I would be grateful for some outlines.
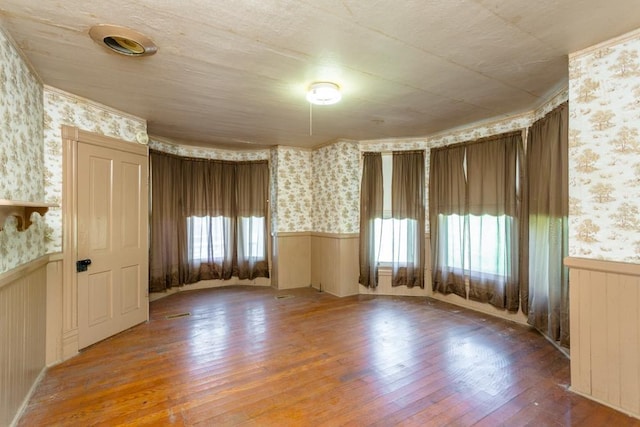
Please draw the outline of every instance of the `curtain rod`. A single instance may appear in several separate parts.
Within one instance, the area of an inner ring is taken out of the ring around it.
[[[427,149],[425,148],[426,149],[421,149],[415,150],[417,149],[405,150],[397,150],[391,151],[387,150],[383,151],[364,151],[363,150],[362,155],[371,154],[376,154],[387,155],[395,153],[395,152],[405,154],[418,153],[422,153],[422,154],[426,153]]]
[[[429,150],[435,150],[453,148],[460,146],[466,146],[502,138],[506,138],[512,136],[519,136],[524,137],[523,133],[528,130],[528,126],[517,130],[511,131],[483,137],[473,140],[468,140],[436,147],[430,147]],[[387,150],[383,151],[366,151],[362,152],[362,156],[368,153],[393,154],[395,152],[409,153],[413,152],[417,153],[419,152],[426,153],[427,148],[419,150],[397,150],[391,151]]]
[[[519,130],[506,132],[504,133],[484,137],[473,140],[469,140],[450,144],[438,147],[433,147],[432,150],[444,149],[453,148],[460,146],[466,146],[498,139],[505,138],[512,136],[522,136],[522,133],[527,129],[526,127]]]
[[[237,160],[215,159],[201,157],[183,156],[178,154],[170,153],[150,148],[149,153],[163,156],[175,158],[180,160],[202,162],[213,162],[235,164],[244,163],[249,164],[266,163],[270,163],[269,159],[247,160]]]

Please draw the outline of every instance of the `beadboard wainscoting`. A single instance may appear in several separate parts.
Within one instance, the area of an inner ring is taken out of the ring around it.
[[[21,411],[45,367],[46,363],[47,269],[48,255],[25,264],[0,275],[0,347],[0,425],[10,425]]]
[[[280,232],[274,237],[275,243],[273,254],[273,274],[272,285],[278,289],[289,289],[309,286],[311,282],[311,232]]]
[[[311,233],[311,285],[317,289],[341,297],[359,294],[358,280],[359,276],[359,234]]]
[[[46,316],[46,365],[50,366],[54,365],[75,354],[77,351],[65,357],[63,342],[63,258],[61,253],[49,255],[49,261],[46,267],[47,284],[46,305],[47,309]]]
[[[640,321],[640,265],[636,264],[569,257],[564,260],[570,271],[571,387],[573,391],[636,417],[640,418]]]

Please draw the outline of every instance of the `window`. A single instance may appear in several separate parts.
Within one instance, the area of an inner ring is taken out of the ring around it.
[[[464,216],[439,214],[438,219],[439,225],[446,233],[448,237],[446,259],[446,266],[459,271],[468,271],[471,276],[482,272],[499,276],[504,276],[507,272],[507,255],[508,241],[507,236],[512,224],[513,218],[505,215],[499,216],[484,215],[480,216],[472,215]],[[463,247],[468,248],[468,253],[464,254]],[[469,235],[477,237],[470,240]],[[466,227],[468,227],[468,232],[464,233]]]
[[[386,219],[375,219],[375,238],[378,243],[376,247],[377,251],[375,255],[379,262],[383,264],[392,263],[394,259],[401,263],[406,263],[408,260],[413,258],[413,254],[418,252],[417,242],[414,238],[412,242],[407,242],[407,240],[414,236],[417,225],[417,220],[405,219],[401,220],[392,218]]]
[[[189,238],[188,245],[190,253],[189,258],[195,260],[204,260],[213,259],[218,261],[224,259],[224,243],[222,237],[224,234],[224,229],[229,226],[229,218],[220,217],[202,217],[192,216],[187,219],[188,236]]]
[[[238,236],[240,244],[238,249],[241,253],[241,258],[266,259],[265,248],[266,248],[264,231],[265,229],[265,217],[240,217]]]
[[[391,286],[424,287],[424,181],[424,169],[425,164],[423,151],[404,151],[387,154],[369,152],[363,154],[363,169],[360,202],[360,266],[359,283],[365,286],[374,288],[378,286],[378,266],[383,265],[391,268]]]
[[[433,149],[431,153],[430,172],[430,197],[432,248],[432,270],[434,290],[445,294],[454,293],[462,297],[514,311],[519,307],[519,290],[518,220],[518,169],[522,140],[521,132],[512,132],[469,144]]]
[[[409,219],[397,219],[392,217],[392,187],[393,165],[393,155],[385,152],[382,156],[383,190],[383,219],[376,219],[374,224],[375,232],[376,249],[375,258],[381,264],[389,264],[395,261],[401,263],[405,263],[409,260],[414,258],[414,254],[418,253],[418,242],[412,237],[416,234],[417,220]]]
[[[151,172],[150,282],[154,291],[163,291],[170,287],[205,280],[228,280],[233,277],[252,280],[259,277],[269,278],[268,241],[268,220],[269,166],[267,160],[232,162],[234,161],[183,158],[164,153],[151,151]]]
[[[187,219],[187,230],[190,259],[202,261],[212,260],[220,263],[225,257],[225,252],[228,248],[231,228],[231,219],[220,216],[216,217],[202,217],[192,216]],[[264,249],[266,246],[264,240],[265,221],[264,217],[239,217],[238,228],[238,256],[242,259],[265,259]]]

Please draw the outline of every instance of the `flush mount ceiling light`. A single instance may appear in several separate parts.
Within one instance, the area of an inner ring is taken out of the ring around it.
[[[311,104],[320,105],[329,105],[337,103],[341,100],[341,94],[339,85],[331,82],[314,82],[309,87],[306,98]]]
[[[147,56],[157,53],[157,46],[147,37],[134,30],[124,27],[112,25],[97,25],[90,29],[89,34],[93,40],[107,48],[117,53],[128,56]]]

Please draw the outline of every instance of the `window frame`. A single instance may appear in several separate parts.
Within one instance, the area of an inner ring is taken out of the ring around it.
[[[201,263],[206,262],[221,262],[225,259],[224,248],[224,241],[213,239],[218,234],[224,233],[214,233],[212,225],[203,224],[204,221],[214,222],[222,222],[218,227],[225,227],[224,220],[231,221],[232,218],[221,216],[190,216],[186,218],[187,224],[187,244],[189,253],[194,254],[190,258]],[[267,217],[252,217],[237,217],[235,233],[239,236],[241,224],[243,219],[262,220],[262,224],[250,227],[252,229],[262,230],[262,236],[255,240],[249,240],[249,245],[255,246],[261,253],[257,255],[248,255],[243,258],[254,261],[267,261],[268,253],[265,242],[268,242],[268,232],[266,228]],[[195,240],[191,238],[196,236],[196,233],[191,232],[190,228],[197,225],[192,225],[191,221],[198,222],[200,227],[206,227],[212,231],[209,234],[211,238],[202,239],[203,234],[197,232],[200,242],[200,246],[196,252]],[[216,252],[211,252],[214,256],[208,258],[209,250],[209,241],[216,247],[221,247],[222,257],[215,256]],[[236,244],[236,251],[241,250],[242,245]],[[214,244],[219,241],[219,245]],[[194,256],[197,252],[199,256]],[[202,254],[207,255],[202,258]]]

